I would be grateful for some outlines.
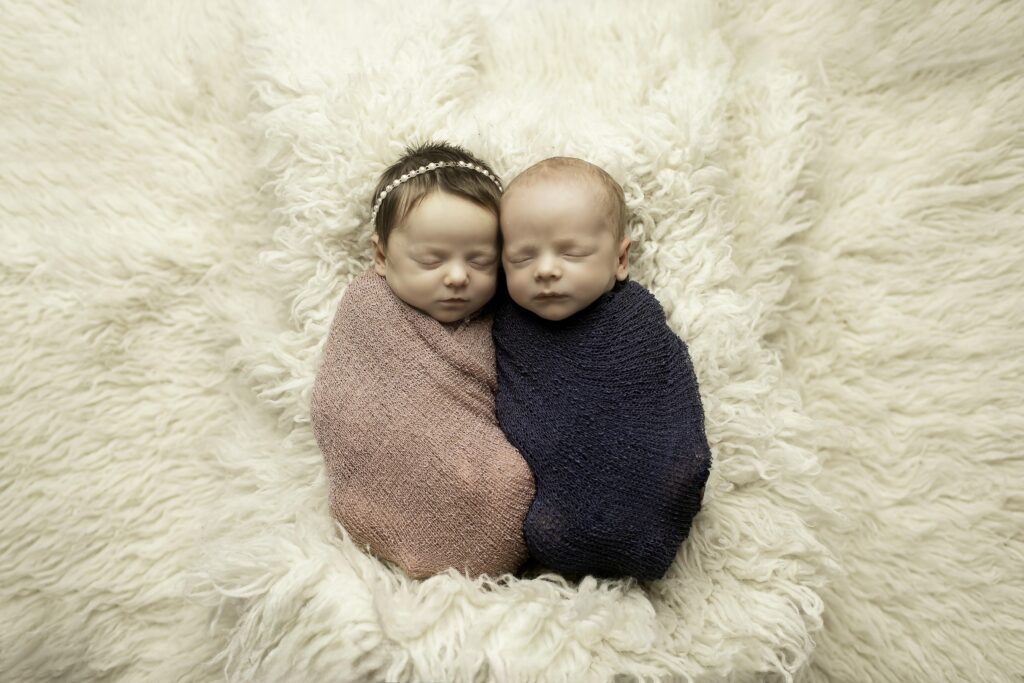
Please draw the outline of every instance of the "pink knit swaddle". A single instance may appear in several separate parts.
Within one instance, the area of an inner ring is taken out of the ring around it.
[[[311,425],[326,463],[331,512],[357,543],[380,558],[394,562],[413,578],[423,578],[451,568],[474,575],[514,572],[528,556],[521,527],[535,492],[532,473],[518,451],[508,443],[495,418],[496,375],[490,313],[479,316],[453,330],[397,298],[384,279],[371,268],[351,281],[336,310],[312,391]]]

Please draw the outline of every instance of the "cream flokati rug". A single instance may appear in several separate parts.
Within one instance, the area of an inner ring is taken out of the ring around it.
[[[668,2],[526,3],[193,2],[183,3],[12,3],[0,22],[0,584],[0,679],[15,681],[654,681],[1019,681],[1024,673],[1024,457],[1024,237],[1021,232],[1024,197],[1024,7],[1016,3]],[[331,316],[349,280],[370,262],[369,199],[376,177],[411,142],[434,138],[460,143],[491,162],[506,181],[539,158],[559,154],[590,158],[622,181],[632,214],[631,275],[657,295],[695,362],[715,462],[703,510],[666,579],[648,584],[558,577],[470,581],[453,573],[417,582],[360,551],[330,522],[322,460],[309,427],[310,390]]]

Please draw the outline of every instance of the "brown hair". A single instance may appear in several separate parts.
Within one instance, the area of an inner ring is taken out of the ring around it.
[[[463,197],[488,210],[498,217],[501,192],[492,180],[478,171],[456,167],[445,167],[426,172],[409,179],[387,194],[377,213],[374,228],[382,247],[386,249],[391,232],[401,223],[423,198],[435,191],[440,190]],[[396,179],[425,165],[437,162],[455,162],[462,161],[483,167],[497,177],[492,168],[463,148],[449,143],[429,141],[418,146],[407,147],[402,157],[382,173],[372,197],[371,207],[382,191]]]
[[[624,193],[619,183],[603,169],[585,160],[573,157],[550,157],[534,164],[515,177],[505,190],[507,195],[516,186],[527,186],[534,181],[555,176],[561,176],[589,185],[596,184],[604,199],[604,207],[608,214],[616,245],[624,239],[627,231],[628,216]]]

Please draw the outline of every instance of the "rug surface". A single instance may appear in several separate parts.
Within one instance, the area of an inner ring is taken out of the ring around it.
[[[1020,230],[1024,199],[1024,7],[1012,2],[599,2],[586,14],[570,3],[293,1],[74,4],[43,2],[10,5],[0,26],[0,510],[0,680],[164,681],[603,681],[607,680],[1016,681],[1024,672],[1024,499],[1016,485],[1024,476],[1024,234]],[[700,384],[714,464],[703,509],[668,574],[661,581],[439,576],[418,582],[361,551],[329,518],[323,462],[309,425],[310,391],[331,316],[349,281],[370,263],[369,198],[378,174],[413,141],[449,139],[489,161],[505,181],[547,155],[581,156],[601,165],[622,183],[630,210],[631,276],[657,295],[675,332],[687,342]]]

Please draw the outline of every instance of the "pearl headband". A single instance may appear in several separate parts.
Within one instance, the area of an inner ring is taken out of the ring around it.
[[[386,186],[377,197],[372,210],[371,223],[375,223],[376,216],[383,201],[387,195],[405,181],[432,170],[447,167],[460,167],[478,172],[488,177],[497,187],[499,192],[503,192],[502,185],[496,176],[486,169],[478,165],[462,161],[455,162],[435,162],[422,166],[415,170],[405,174],[396,179]]]

